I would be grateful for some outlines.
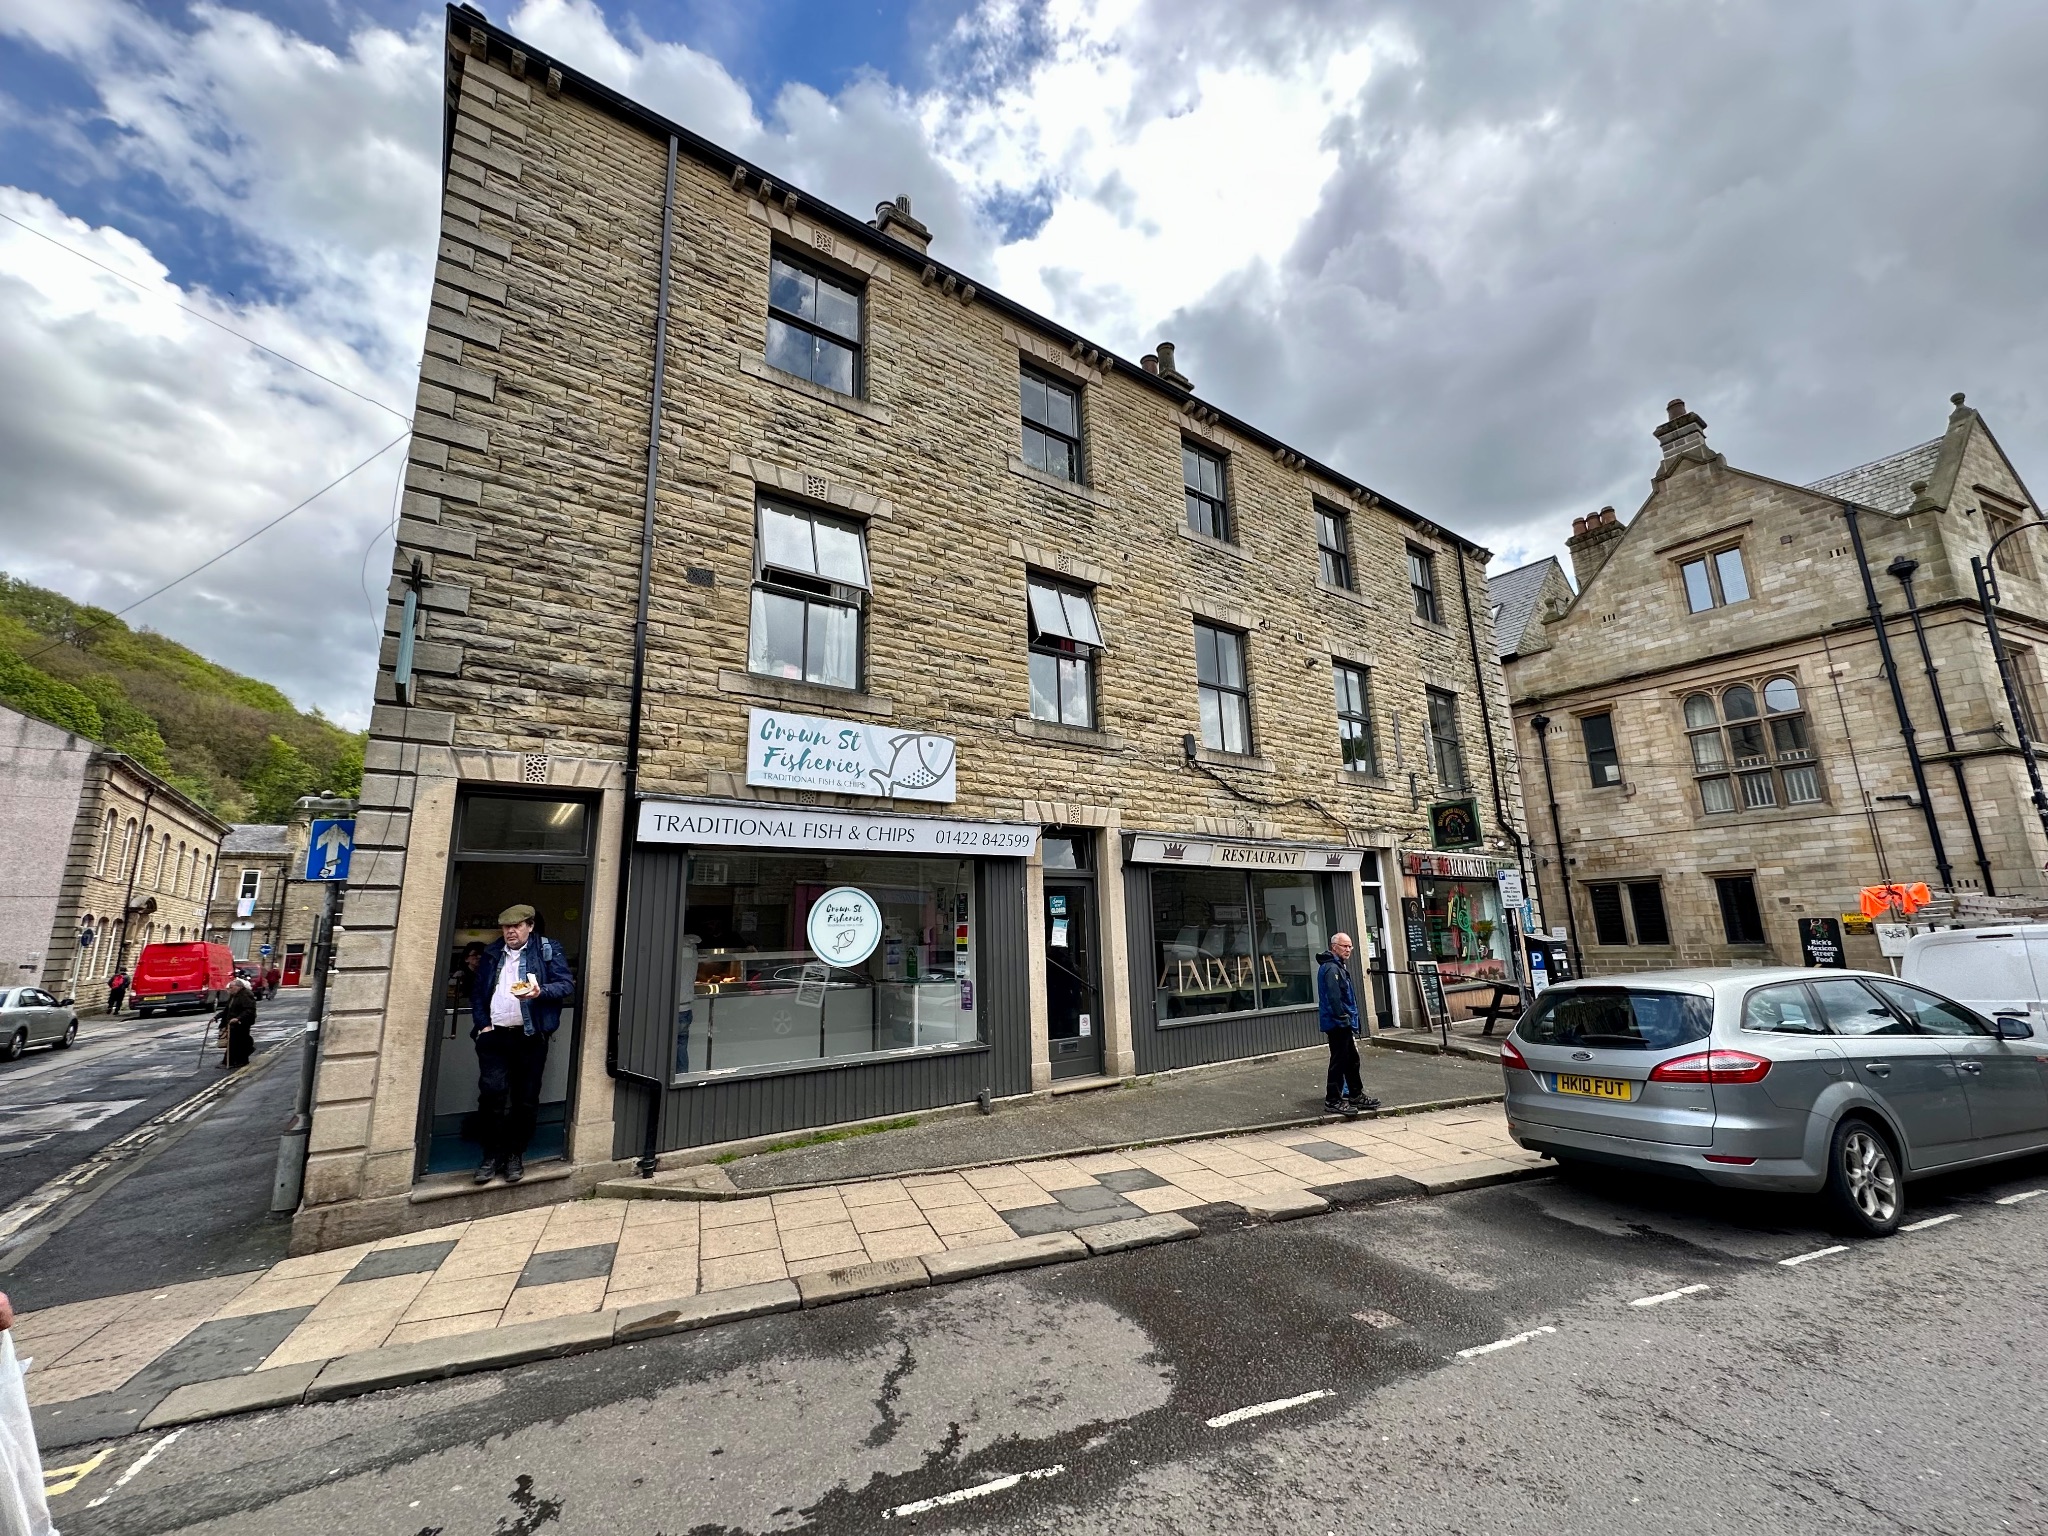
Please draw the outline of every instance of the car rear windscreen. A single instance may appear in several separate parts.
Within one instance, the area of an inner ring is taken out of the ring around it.
[[[1540,996],[1515,1031],[1527,1044],[1612,1049],[1663,1050],[1709,1038],[1713,1009],[1712,999],[1692,994],[1617,987],[1549,991]]]

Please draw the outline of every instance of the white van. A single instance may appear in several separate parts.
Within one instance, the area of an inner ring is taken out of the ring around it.
[[[2048,1033],[2048,924],[2026,924],[1970,929],[1947,929],[1916,935],[1908,941],[1901,963],[1901,977],[1961,1002],[1987,1017],[1999,1012],[2026,1014],[2040,1036]]]

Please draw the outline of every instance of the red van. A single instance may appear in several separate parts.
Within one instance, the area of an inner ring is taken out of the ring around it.
[[[132,971],[129,998],[138,1013],[147,1018],[159,1010],[170,1011],[192,1008],[211,1010],[233,976],[234,962],[227,946],[213,943],[151,943],[143,948]]]

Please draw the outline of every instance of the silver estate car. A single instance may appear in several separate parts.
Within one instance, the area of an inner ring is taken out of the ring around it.
[[[51,1045],[67,1049],[76,1041],[78,1022],[72,998],[59,999],[37,988],[24,986],[0,990],[0,1060],[17,1060],[29,1045]]]
[[[1988,1018],[1935,993],[1883,975],[1841,970],[1752,969],[1679,971],[1567,982],[1541,992],[1507,1036],[1502,1049],[1509,1129],[1519,1144],[1559,1159],[1622,1164],[1749,1189],[1826,1193],[1851,1229],[1871,1235],[1889,1234],[1901,1221],[1905,1180],[2048,1148],[2048,1043],[2023,1016]]]

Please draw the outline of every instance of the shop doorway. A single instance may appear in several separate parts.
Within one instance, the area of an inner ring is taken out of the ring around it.
[[[1051,1074],[1054,1080],[1102,1075],[1104,1059],[1096,900],[1090,833],[1047,833],[1040,842],[1044,872],[1044,970],[1048,1017],[1048,1037]]]
[[[1368,984],[1372,1021],[1377,1030],[1387,1030],[1394,1027],[1390,973],[1390,951],[1385,919],[1382,888],[1378,884],[1366,883],[1361,886],[1362,909],[1359,920],[1361,945]]]
[[[458,804],[456,838],[443,921],[443,985],[436,1005],[423,1094],[417,1171],[423,1175],[473,1170],[483,1155],[478,1133],[478,1058],[470,1035],[472,978],[487,949],[500,938],[498,914],[512,905],[529,904],[536,912],[535,935],[561,947],[577,984],[546,1055],[535,1131],[525,1156],[529,1162],[566,1156],[566,1132],[584,996],[589,993],[585,965],[589,880],[588,843],[594,808],[581,801],[472,793]]]

